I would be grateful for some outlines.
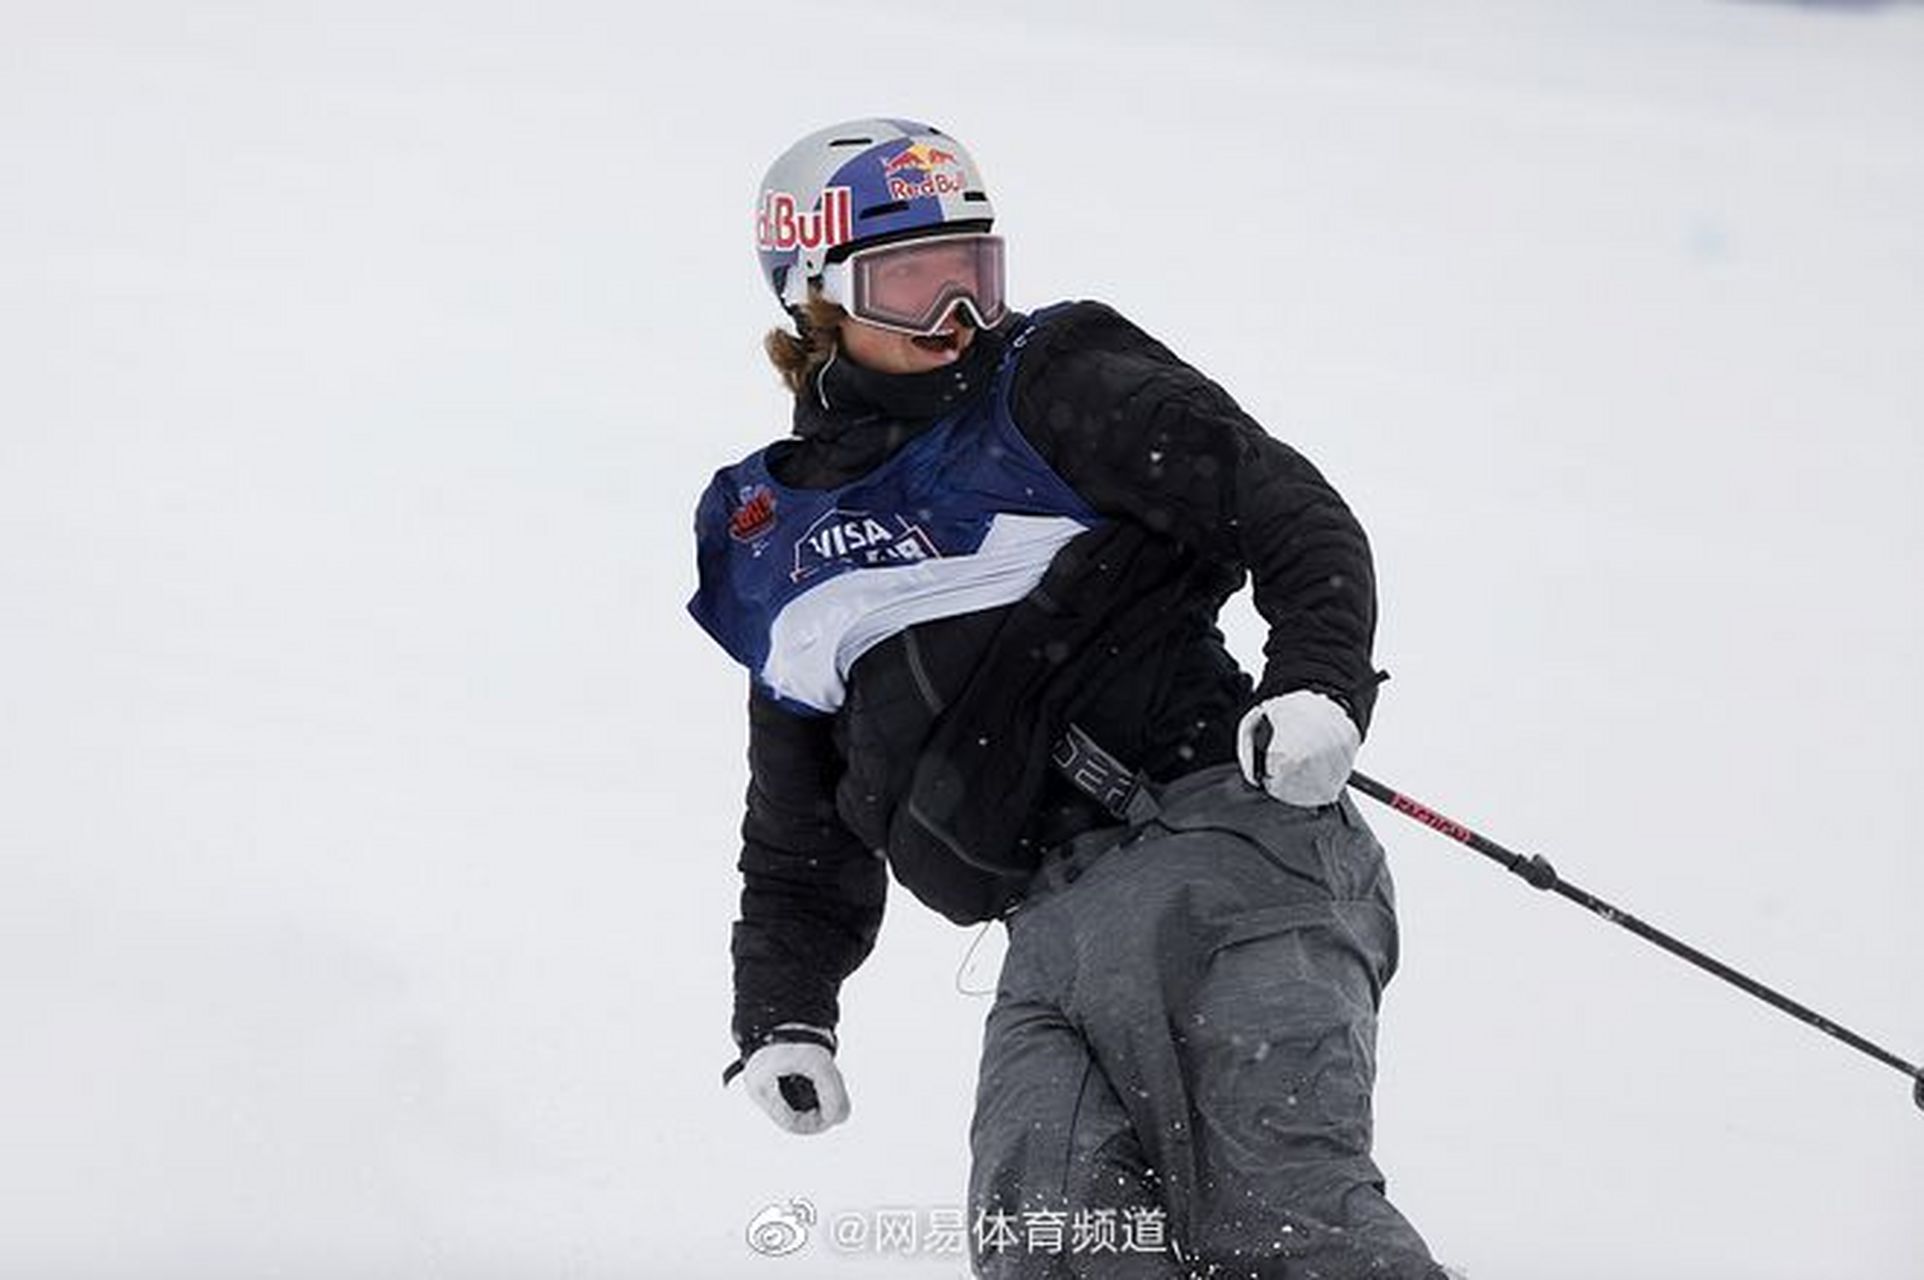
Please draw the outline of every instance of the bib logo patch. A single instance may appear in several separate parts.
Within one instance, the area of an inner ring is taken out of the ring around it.
[[[851,512],[838,509],[825,513],[796,539],[792,580],[799,583],[824,571],[841,567],[886,567],[939,558],[940,553],[923,530],[901,515],[880,516],[864,511]]]
[[[755,485],[743,488],[738,495],[739,504],[729,518],[728,529],[731,538],[739,542],[752,543],[766,536],[776,525],[776,501],[772,492],[766,485]]]

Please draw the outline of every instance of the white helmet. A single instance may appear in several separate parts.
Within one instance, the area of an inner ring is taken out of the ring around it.
[[[807,299],[809,282],[821,279],[827,266],[856,251],[898,241],[936,236],[986,235],[993,223],[994,211],[975,164],[965,148],[931,125],[903,119],[869,118],[834,125],[802,137],[773,163],[762,183],[756,218],[757,247],[763,276],[785,307],[792,312]],[[996,241],[996,266],[999,273],[1000,245]]]

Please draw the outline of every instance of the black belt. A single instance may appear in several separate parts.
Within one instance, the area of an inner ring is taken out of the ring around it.
[[[1138,825],[1154,817],[1160,808],[1149,788],[1148,780],[1105,750],[1078,726],[1071,724],[1057,743],[1051,761],[1067,780],[1113,816],[1132,825]]]

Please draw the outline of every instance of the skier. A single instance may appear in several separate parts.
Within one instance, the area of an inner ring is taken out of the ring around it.
[[[756,221],[760,264],[795,328],[770,332],[765,346],[795,398],[792,435],[717,473],[696,511],[700,584],[690,612],[751,673],[741,915],[733,930],[735,1064],[752,1098],[785,1130],[818,1133],[849,1115],[836,1052],[839,986],[875,942],[889,876],[956,923],[1002,920],[1010,941],[985,1031],[971,1137],[970,1248],[978,1275],[1442,1277],[1419,1236],[1387,1199],[1370,1151],[1376,1009],[1397,961],[1393,891],[1381,848],[1342,789],[1375,702],[1373,569],[1364,532],[1311,463],[1264,432],[1224,391],[1106,305],[1089,301],[1010,311],[992,205],[969,151],[924,122],[867,118],[812,132],[779,157],[764,179]],[[1227,652],[1214,617],[1247,577],[1269,631],[1262,677],[1253,683]]]

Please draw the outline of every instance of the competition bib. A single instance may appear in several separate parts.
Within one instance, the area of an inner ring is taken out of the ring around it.
[[[1098,521],[1085,502],[1038,455],[1011,418],[1007,404],[1015,359],[1026,333],[1012,342],[986,395],[927,429],[872,471],[842,487],[820,490],[790,489],[772,477],[765,449],[716,474],[696,511],[700,585],[688,609],[705,630],[752,673],[760,687],[792,710],[827,714],[841,707],[850,668],[871,647],[919,622],[1014,603],[1036,586],[1059,548]]]

